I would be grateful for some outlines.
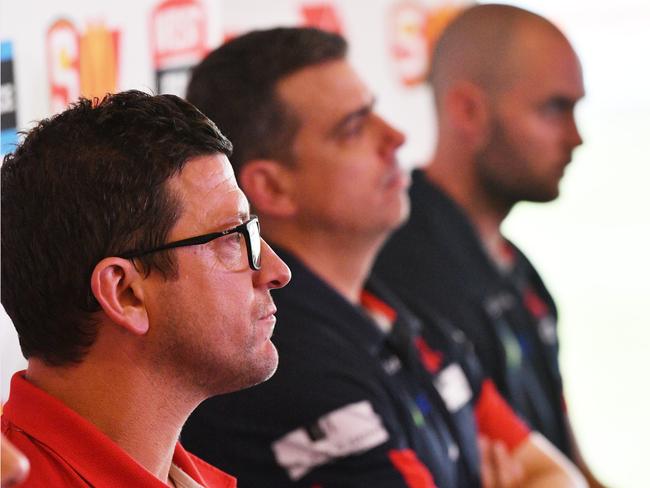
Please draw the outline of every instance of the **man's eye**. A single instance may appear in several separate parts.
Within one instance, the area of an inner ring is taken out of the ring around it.
[[[553,99],[545,103],[542,107],[542,111],[545,115],[552,116],[557,116],[562,115],[566,113],[570,113],[573,106],[569,101],[562,99]]]
[[[562,111],[563,107],[559,102],[551,102],[547,104],[544,107],[545,112],[550,113],[558,113]]]
[[[239,269],[242,265],[243,259],[242,254],[242,250],[245,245],[243,242],[244,236],[238,232],[236,232],[215,240],[215,251],[218,258],[226,268],[232,270]]]
[[[365,124],[363,120],[359,120],[354,122],[347,125],[343,130],[341,134],[343,138],[349,138],[354,137],[360,135],[363,131]]]
[[[243,238],[240,233],[236,232],[219,238],[212,241],[211,244],[213,248],[219,253],[231,253],[237,250],[240,246],[240,238]]]
[[[243,236],[238,232],[234,232],[234,233],[227,235],[220,239],[222,240],[224,245],[229,246],[233,248],[236,248],[240,246],[241,239],[243,239]]]

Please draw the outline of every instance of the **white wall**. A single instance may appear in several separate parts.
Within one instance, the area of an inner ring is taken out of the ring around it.
[[[550,17],[562,27],[572,40],[583,64],[587,96],[578,109],[578,121],[585,143],[579,148],[563,182],[561,199],[546,205],[525,204],[518,206],[506,223],[506,232],[525,249],[541,271],[560,306],[561,363],[571,417],[585,455],[597,472],[615,487],[648,487],[647,458],[650,435],[650,392],[648,380],[650,373],[650,318],[646,311],[650,302],[650,259],[647,254],[650,249],[650,128],[650,3],[644,0],[626,0],[618,2],[589,1],[529,0],[514,3]]]
[[[650,321],[645,311],[649,302],[650,197],[647,188],[650,181],[650,4],[645,0],[610,2],[587,0],[532,0],[510,2],[549,16],[569,35],[582,59],[588,95],[579,108],[578,120],[586,143],[578,150],[562,186],[562,197],[547,205],[524,204],[517,207],[506,223],[505,231],[533,258],[560,305],[561,360],[570,411],[585,454],[597,473],[614,487],[647,487],[644,466],[647,440],[650,436],[650,396],[647,378],[650,367]],[[0,39],[13,42],[19,129],[52,112],[46,38],[47,28],[58,18],[67,18],[79,34],[88,33],[89,26],[103,24],[110,31],[119,31],[116,89],[137,88],[155,90],[155,71],[150,22],[157,0],[96,2],[69,0],[55,2],[0,0]],[[425,161],[434,144],[428,90],[423,85],[406,86],[399,80],[421,65],[422,38],[410,36],[423,18],[405,10],[408,4],[426,10],[444,10],[450,2],[427,0],[352,0],[329,2],[351,44],[351,58],[379,97],[378,109],[410,136],[401,154],[403,163],[410,166]],[[317,8],[328,2],[289,0],[196,0],[205,11],[206,35],[194,43],[194,47],[212,48],[226,36],[257,27],[333,20]],[[4,316],[0,317],[2,399],[6,399],[8,378],[22,363],[11,322]],[[193,42],[183,37],[189,32],[200,36],[200,28],[180,16],[167,28],[177,42]],[[189,65],[197,53],[167,54],[166,67]],[[59,54],[57,77],[74,82],[74,68]],[[110,78],[110,63],[102,64],[95,78]],[[97,40],[103,31],[94,31],[94,51],[107,46]],[[412,53],[397,64],[394,52]]]

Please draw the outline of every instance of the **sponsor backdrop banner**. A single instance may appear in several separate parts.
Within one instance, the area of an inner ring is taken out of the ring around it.
[[[17,136],[16,132],[17,120],[16,114],[17,110],[16,103],[16,89],[14,76],[12,43],[8,41],[1,41],[0,46],[0,108],[1,112],[0,125],[1,129],[0,138],[1,143],[0,150],[1,155],[11,152],[17,141]]]
[[[155,71],[155,88],[157,93],[169,93],[184,96],[186,87],[192,67],[200,61],[209,50],[206,21],[207,13],[204,4],[197,0],[168,0],[157,5],[152,11],[150,19],[150,29],[151,49]]]
[[[642,487],[646,476],[643,446],[650,437],[650,395],[646,377],[650,369],[650,322],[647,317],[650,234],[648,221],[650,168],[650,68],[647,60],[650,43],[650,4],[645,0],[610,2],[543,0],[522,0],[510,2],[536,11],[554,20],[571,37],[583,61],[588,97],[579,107],[578,121],[585,140],[564,180],[561,199],[548,205],[519,205],[506,222],[505,231],[525,249],[542,272],[561,308],[562,363],[570,412],[587,458],[602,478],[616,487]],[[225,40],[251,29],[283,25],[309,25],[340,33],[350,41],[350,59],[377,96],[377,110],[409,137],[399,156],[403,165],[410,168],[426,161],[435,146],[435,123],[430,93],[425,81],[430,61],[428,54],[444,26],[470,0],[116,0],[106,1],[60,0],[55,2],[0,0],[1,124],[1,153],[11,151],[17,140],[16,132],[32,127],[35,121],[58,112],[80,96],[101,97],[107,92],[135,88],[154,93],[183,94],[191,69],[205,54]],[[9,376],[25,364],[9,319],[0,308],[0,331],[2,360],[0,399],[6,400]]]

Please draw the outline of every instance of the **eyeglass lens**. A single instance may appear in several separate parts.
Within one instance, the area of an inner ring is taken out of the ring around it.
[[[247,227],[249,238],[250,251],[252,264],[255,269],[260,269],[261,263],[261,242],[259,222],[255,219],[248,222]]]

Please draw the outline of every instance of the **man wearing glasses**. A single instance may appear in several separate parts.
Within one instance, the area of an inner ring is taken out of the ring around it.
[[[251,386],[267,379],[277,369],[277,352],[270,339],[275,323],[275,308],[269,290],[285,286],[290,276],[288,268],[260,238],[258,223],[236,182],[228,158],[232,145],[209,120],[188,103],[172,95],[150,96],[133,90],[93,101],[83,99],[69,109],[35,127],[2,166],[2,303],[17,329],[23,353],[28,360],[28,370],[14,374],[2,421],[2,431],[30,460],[32,468],[26,486],[161,486],[235,487],[235,479],[190,455],[176,441],[189,413],[205,398]]]
[[[292,268],[293,282],[275,295],[281,325],[273,336],[281,358],[277,374],[266,383],[250,390],[208,400],[195,411],[183,430],[183,442],[195,453],[236,473],[242,486],[361,487],[437,487],[512,486],[519,482],[553,487],[580,486],[561,454],[520,422],[488,382],[482,381],[462,343],[448,327],[439,326],[436,337],[427,336],[419,321],[380,284],[367,281],[373,260],[384,240],[408,216],[407,179],[397,164],[396,153],[405,138],[374,111],[374,97],[346,60],[346,42],[338,36],[311,29],[276,29],[253,32],[231,41],[214,51],[194,71],[187,98],[228,132],[240,149],[232,158],[239,181],[262,220],[266,234]],[[485,461],[481,466],[476,426],[486,437]]]

